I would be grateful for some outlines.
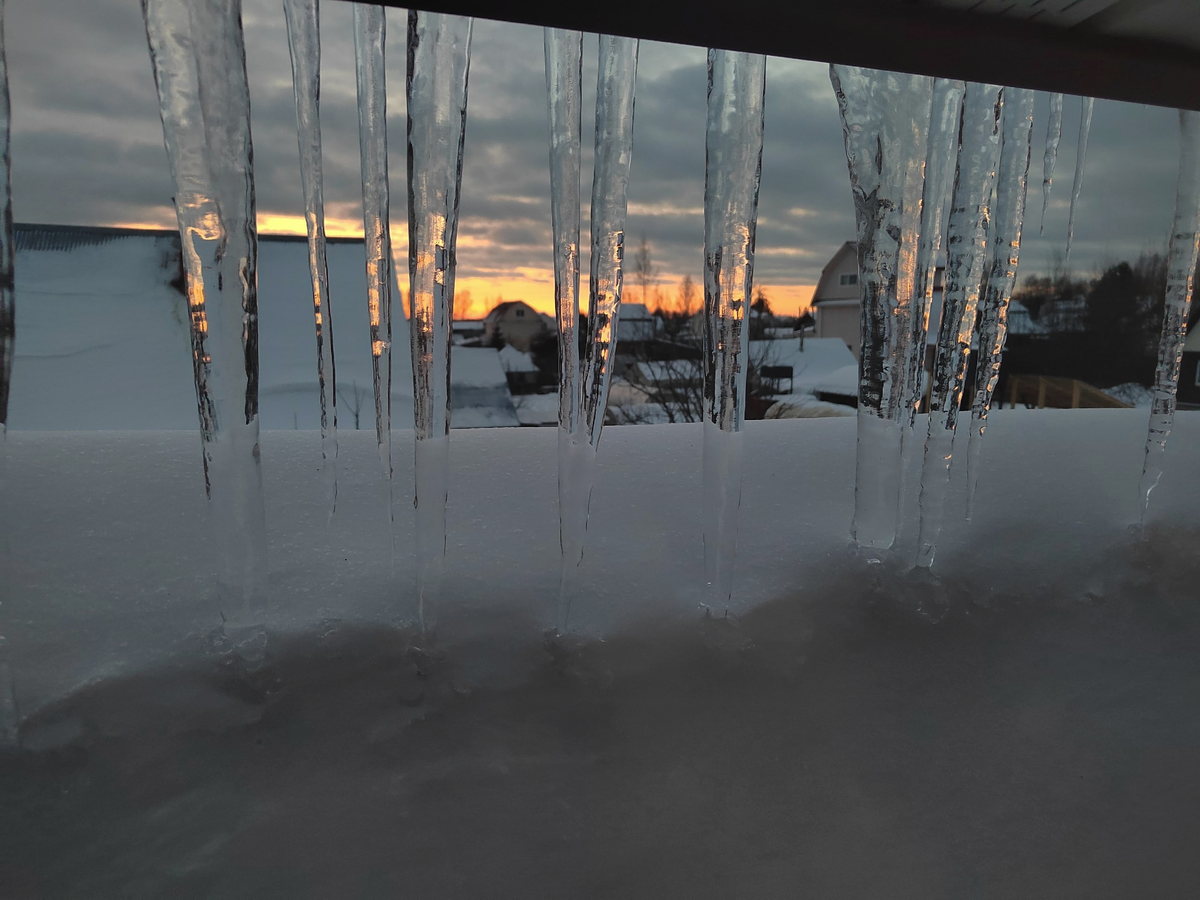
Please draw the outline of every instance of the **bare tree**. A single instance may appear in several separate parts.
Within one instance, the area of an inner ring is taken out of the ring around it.
[[[353,397],[353,401],[349,400],[343,390],[339,389],[337,393],[344,403],[349,407],[354,419],[354,426],[356,430],[360,430],[360,424],[361,410],[367,391],[358,389],[356,380],[352,382]]]
[[[694,281],[690,275],[685,275],[679,285],[677,296],[677,306],[676,313],[685,317],[689,317],[699,310],[699,305],[697,301],[698,290]]]
[[[638,248],[635,253],[633,271],[640,290],[640,298],[643,305],[647,304],[649,286],[656,273],[653,263],[650,245],[644,232],[640,236]]]

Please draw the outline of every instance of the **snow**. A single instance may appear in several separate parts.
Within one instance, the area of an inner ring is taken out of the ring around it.
[[[1152,388],[1135,382],[1131,382],[1104,389],[1104,393],[1122,402],[1131,407],[1150,409],[1156,391]]]
[[[177,275],[178,238],[167,232],[128,233],[18,226],[16,291],[27,300],[17,305],[17,338],[9,427],[22,430],[197,429],[185,300],[169,283]],[[305,240],[264,235],[259,249],[260,415],[264,429],[319,428],[319,402],[311,292]],[[355,395],[359,397],[360,429],[374,429],[371,364],[362,241],[330,239],[328,253],[340,430],[353,430]],[[455,347],[452,352],[452,422],[455,427],[509,426],[518,424],[496,349]],[[411,361],[407,323],[395,303],[392,343],[392,418],[397,428],[413,421]]]
[[[511,345],[505,344],[498,352],[503,372],[539,372],[538,368],[530,354],[519,350]]]
[[[814,393],[826,393],[849,397],[857,397],[859,390],[859,369],[857,364],[854,363],[842,366],[828,373],[813,384],[812,389]]]
[[[548,643],[539,630],[558,595],[555,429],[465,431],[451,441],[448,561],[439,640],[433,652],[412,647],[412,506],[398,497],[396,578],[390,575],[373,433],[343,434],[338,513],[327,538],[316,432],[264,432],[261,447],[272,555],[268,658],[250,669],[207,636],[221,622],[209,567],[197,435],[180,432],[11,434],[6,442],[4,628],[23,715],[23,752],[0,754],[0,878],[6,896],[529,896],[650,896],[1040,896],[1104,898],[1186,896],[1200,875],[1193,846],[1200,827],[1196,558],[1200,413],[1179,413],[1146,543],[1126,530],[1136,516],[1146,414],[1136,410],[1006,410],[991,419],[972,527],[961,526],[963,486],[956,475],[933,575],[865,564],[848,550],[856,433],[853,419],[749,422],[735,617],[705,619],[700,546],[700,426],[606,429],[572,616],[581,635]],[[396,486],[411,484],[412,432],[395,432]]]
[[[856,415],[855,409],[847,405],[818,400],[813,394],[792,394],[774,398],[775,402],[764,414],[765,419],[809,418],[825,417],[851,417]]]
[[[522,426],[556,426],[558,422],[559,405],[557,392],[548,394],[522,394],[513,398],[517,418]]]
[[[791,366],[793,371],[792,386],[793,393],[813,389],[817,383],[839,368],[848,365],[856,365],[853,356],[843,340],[836,338],[824,338],[804,337],[802,350],[800,339],[751,341],[750,358],[767,366]],[[854,393],[857,394],[857,379]]]

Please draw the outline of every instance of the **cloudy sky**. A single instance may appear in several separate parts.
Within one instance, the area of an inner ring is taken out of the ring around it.
[[[6,33],[13,112],[13,194],[16,219],[27,222],[174,226],[171,185],[138,0],[7,0]],[[478,315],[498,298],[527,300],[543,310],[553,310],[543,50],[541,29],[479,20],[474,33],[460,226],[458,315]],[[838,118],[826,65],[771,58],[769,67],[756,277],[779,309],[791,312],[807,302],[823,265],[842,242],[853,237],[853,213]],[[640,55],[627,241],[647,236],[663,291],[673,295],[683,275],[701,279],[706,60],[702,49],[644,42]],[[1177,157],[1177,120],[1172,110],[1098,101],[1071,265],[1088,273],[1110,262],[1164,248],[1172,214]],[[281,0],[243,0],[261,231],[303,233],[290,68]],[[327,214],[330,234],[362,234],[350,5],[328,0],[323,5],[323,115]],[[1030,196],[1031,216],[1021,259],[1024,274],[1046,269],[1064,245],[1079,112],[1078,102],[1070,97],[1045,238],[1037,237],[1046,97],[1038,95]],[[406,242],[404,194],[404,14],[392,9],[389,13],[389,110],[394,234]],[[595,85],[595,39],[585,42],[585,85]],[[585,101],[584,145],[591,146],[591,112]],[[584,153],[584,197],[590,184],[591,154]]]

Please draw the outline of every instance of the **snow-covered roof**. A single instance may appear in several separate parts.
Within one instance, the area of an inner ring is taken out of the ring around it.
[[[1012,302],[1009,308],[1007,322],[1008,334],[1015,335],[1049,334],[1049,329],[1045,324],[1034,321],[1028,309],[1022,304],[1018,302]]]
[[[558,396],[555,392],[547,394],[527,394],[514,398],[517,418],[522,426],[553,426],[558,424]]]
[[[18,225],[17,291],[31,302],[17,304],[17,369],[10,412],[10,426],[17,429],[60,430],[123,429],[196,429],[197,421],[185,298],[172,281],[178,278],[179,240],[174,232]],[[312,299],[305,240],[260,236],[258,278],[260,382],[259,418],[264,429],[318,428],[320,420]],[[336,351],[339,427],[353,429],[357,407],[359,428],[373,429],[373,378],[365,293],[365,265],[362,240],[330,240],[328,250],[332,330]],[[454,347],[452,359],[452,422],[455,427],[518,424],[496,349]],[[394,302],[392,329],[392,421],[395,428],[412,427],[413,405],[408,323]]]
[[[530,354],[519,350],[510,345],[506,345],[499,350],[500,361],[503,371],[512,373],[523,372],[535,372],[539,371]]]
[[[857,396],[859,391],[859,374],[857,362],[841,367],[829,373],[814,383],[812,388],[815,393],[825,393],[851,397]]]
[[[1183,348],[1184,352],[1200,352],[1200,324],[1194,324],[1189,331]]]
[[[804,337],[802,351],[800,339],[752,341],[750,351],[752,359],[765,366],[790,366],[792,370],[792,390],[811,390],[816,383],[843,366],[856,366],[853,356],[844,341],[838,338]]]
[[[631,321],[645,319],[652,319],[653,315],[643,303],[627,303],[623,301],[620,307],[620,320],[624,321],[627,320]]]

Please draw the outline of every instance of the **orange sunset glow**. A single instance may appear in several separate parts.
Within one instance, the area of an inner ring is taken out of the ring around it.
[[[554,315],[554,278],[552,269],[520,266],[487,276],[457,277],[455,288],[455,319],[482,319],[500,300],[523,300],[540,312]],[[786,315],[797,314],[809,307],[815,288],[813,284],[755,284],[765,292],[775,312]],[[304,216],[260,211],[257,217],[258,230],[261,235],[307,235]],[[659,273],[644,302],[652,309],[662,306],[670,312],[676,309],[676,293],[685,273]],[[325,230],[328,237],[362,238],[363,233],[362,219],[344,215],[326,215]],[[161,206],[153,211],[159,214],[149,221],[109,223],[115,227],[153,229],[170,229],[176,226],[174,209]],[[405,265],[408,231],[406,222],[391,226],[393,253],[398,265]],[[487,247],[487,241],[461,235],[458,242],[460,262],[469,263],[471,250]],[[630,302],[643,302],[639,286],[626,276],[624,299]],[[582,305],[586,312],[588,292],[587,271],[582,274],[580,290]],[[701,272],[691,275],[697,286],[696,304],[700,302]]]

